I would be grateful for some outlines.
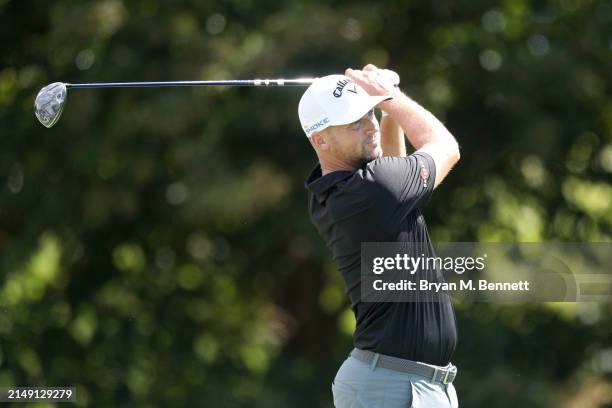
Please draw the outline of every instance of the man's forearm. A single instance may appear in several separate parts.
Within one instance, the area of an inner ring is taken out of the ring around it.
[[[404,131],[392,117],[388,115],[384,115],[381,119],[380,129],[381,133],[381,145],[383,152],[383,156],[398,157],[404,157],[407,155],[404,135]]]
[[[455,139],[441,122],[432,114],[412,99],[400,92],[397,92],[393,99],[381,104],[381,108],[385,110],[399,125],[403,130],[412,146],[417,150],[427,144],[440,142],[441,143],[457,144]]]

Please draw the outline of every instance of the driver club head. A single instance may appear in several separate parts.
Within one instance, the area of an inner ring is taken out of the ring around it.
[[[35,108],[35,114],[38,119],[45,127],[50,128],[58,121],[61,115],[67,95],[67,88],[65,84],[60,82],[56,82],[48,85],[42,88],[37,95],[34,106]]]

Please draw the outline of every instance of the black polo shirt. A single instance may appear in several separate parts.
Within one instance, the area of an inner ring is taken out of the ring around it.
[[[428,202],[433,190],[435,177],[435,163],[429,154],[417,152],[407,157],[381,157],[354,171],[336,171],[323,176],[318,163],[307,179],[306,186],[309,192],[309,211],[311,219],[333,253],[333,257],[344,279],[357,324],[354,339],[355,347],[397,357],[439,365],[446,365],[451,359],[457,340],[456,321],[450,298],[446,295],[438,302],[396,302],[362,303],[360,282],[361,274],[361,242],[419,242],[419,253],[412,256],[435,256],[424,219],[419,208]],[[438,281],[442,277],[434,273],[429,279]]]

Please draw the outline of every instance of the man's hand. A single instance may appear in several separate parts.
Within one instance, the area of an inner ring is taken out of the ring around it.
[[[345,71],[345,75],[353,80],[365,90],[368,94],[373,96],[384,95],[394,96],[398,89],[394,85],[392,80],[388,78],[386,73],[372,64],[368,64],[361,70],[354,70],[349,68]]]

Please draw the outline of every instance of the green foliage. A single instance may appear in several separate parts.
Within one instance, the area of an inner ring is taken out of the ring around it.
[[[374,3],[337,1],[229,2],[1,1],[0,9],[0,385],[76,385],[80,406],[304,406],[331,406],[330,379],[350,348],[350,331],[355,324],[342,296],[342,283],[308,219],[303,180],[316,159],[300,129],[295,110],[301,89],[122,89],[70,91],[62,120],[49,131],[37,123],[32,108],[35,95],[46,83],[319,76],[372,62],[399,71],[404,90],[445,121],[462,146],[462,161],[436,193],[426,212],[433,239],[445,241],[609,241],[612,234],[612,98],[612,2],[587,0],[430,2],[386,1]],[[458,305],[460,343],[454,360],[459,367],[457,387],[464,406],[595,407],[610,403],[610,360],[612,316],[610,305],[480,305]]]

